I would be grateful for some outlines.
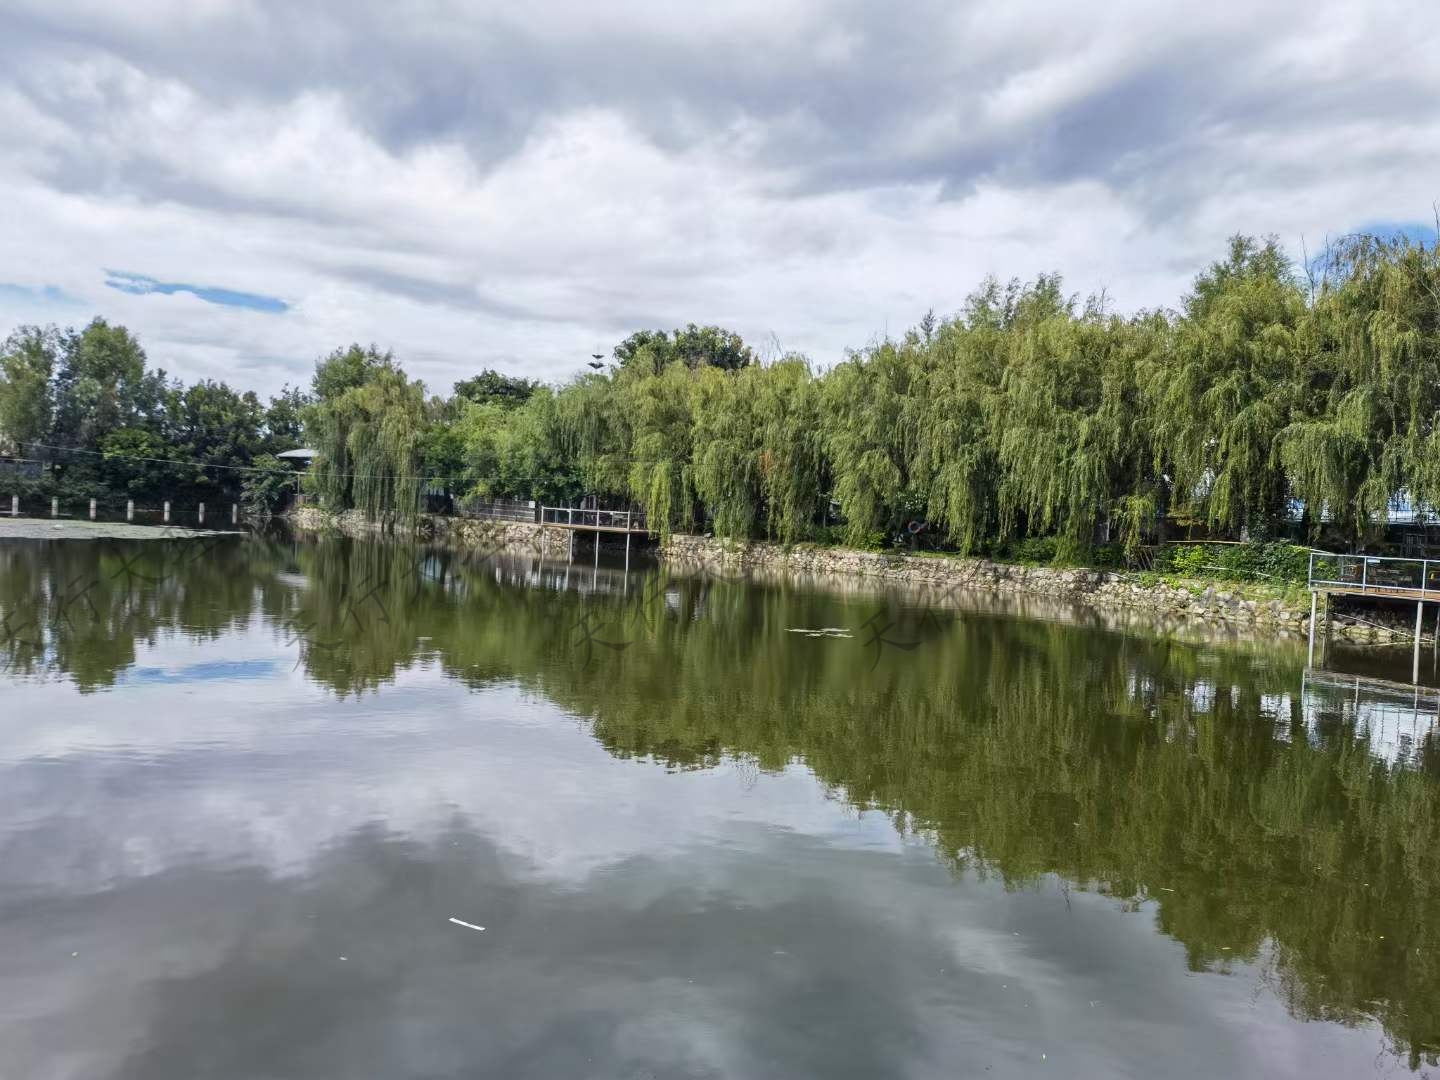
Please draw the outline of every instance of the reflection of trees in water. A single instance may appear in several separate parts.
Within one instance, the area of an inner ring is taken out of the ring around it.
[[[68,675],[83,692],[114,684],[116,673],[135,662],[137,641],[153,642],[161,632],[178,632],[194,640],[213,640],[248,623],[259,601],[266,609],[283,604],[289,591],[273,582],[271,549],[227,538],[218,540],[150,541],[141,543],[84,541],[18,542],[0,545],[0,610],[4,611],[6,631],[0,631],[0,662],[6,672],[35,676]]]
[[[1407,751],[1408,769],[1377,760],[1361,712],[1302,701],[1294,657],[1259,647],[1214,649],[1178,641],[963,611],[928,620],[919,605],[893,605],[888,636],[923,645],[883,655],[874,672],[863,639],[803,639],[789,628],[860,625],[876,607],[776,584],[761,588],[695,579],[635,581],[627,591],[576,592],[619,580],[577,572],[566,590],[565,569],[519,557],[490,559],[383,544],[330,541],[295,545],[231,544],[138,595],[89,630],[57,626],[45,662],[87,686],[105,685],[133,656],[133,641],[171,627],[209,637],[246,622],[257,605],[279,639],[285,626],[307,626],[311,642],[303,661],[309,676],[343,695],[374,689],[412,665],[432,663],[471,686],[512,680],[593,721],[594,734],[612,753],[696,768],[733,754],[769,770],[801,758],[823,782],[857,807],[884,811],[902,828],[924,831],[959,872],[995,874],[1020,887],[1051,873],[1134,906],[1154,901],[1159,927],[1184,944],[1192,969],[1218,969],[1235,960],[1259,961],[1296,1015],[1355,1023],[1376,1017],[1411,1063],[1433,1059],[1440,1040],[1440,752],[1432,733]],[[61,545],[0,550],[0,598],[7,612],[40,582],[53,590],[97,559],[92,549]],[[587,613],[606,639],[631,643],[583,666],[577,627]]]

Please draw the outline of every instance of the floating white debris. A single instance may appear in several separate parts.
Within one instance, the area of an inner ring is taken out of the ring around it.
[[[466,922],[452,916],[448,921],[451,923],[476,931],[484,931],[485,927]]]
[[[800,633],[813,638],[825,637],[842,638],[854,638],[852,634],[845,628],[828,627],[816,629],[806,628],[786,628],[786,632]]]

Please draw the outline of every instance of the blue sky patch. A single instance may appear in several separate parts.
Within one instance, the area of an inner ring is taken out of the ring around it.
[[[289,304],[276,297],[209,286],[202,286],[179,282],[162,282],[148,276],[126,271],[107,270],[106,286],[133,295],[174,295],[180,293],[188,293],[206,302],[219,305],[276,314],[289,311]]]
[[[1388,239],[1397,239],[1403,237],[1416,244],[1423,243],[1428,246],[1437,242],[1437,232],[1434,224],[1414,223],[1380,222],[1361,226],[1356,232],[1373,235]]]
[[[242,661],[220,661],[193,664],[174,670],[157,667],[133,667],[125,675],[126,681],[138,683],[186,683],[263,678],[268,677],[278,670],[278,662],[272,659],[257,659]]]
[[[54,285],[38,286],[29,286],[6,282],[0,282],[0,298],[16,299],[29,303],[73,304],[79,302],[63,290]]]

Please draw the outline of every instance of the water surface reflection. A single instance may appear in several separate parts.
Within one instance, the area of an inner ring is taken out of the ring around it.
[[[1440,1036],[1440,813],[1434,732],[1413,714],[1404,747],[1370,711],[1302,681],[1300,650],[1152,635],[1061,609],[1022,619],[962,596],[887,595],[607,572],[370,544],[231,542],[183,562],[183,551],[80,544],[0,545],[0,600],[10,628],[0,722],[0,1074],[23,1076],[879,1076],[1124,1074],[1352,1076],[1432,1066]],[[876,614],[893,646],[866,644]],[[809,637],[792,631],[829,627],[853,636]],[[90,605],[65,601],[91,580]]]

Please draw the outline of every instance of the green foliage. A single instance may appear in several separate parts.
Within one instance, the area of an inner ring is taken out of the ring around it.
[[[1156,560],[1156,569],[1182,577],[1209,578],[1260,583],[1278,586],[1304,585],[1308,581],[1309,548],[1280,542],[1233,544],[1171,544],[1162,548]]]
[[[362,386],[377,376],[382,370],[394,366],[394,355],[388,351],[382,352],[373,344],[368,347],[353,344],[346,348],[337,349],[317,363],[312,382],[312,395],[320,404],[339,397],[348,391]]]
[[[997,545],[992,554],[1001,561],[1014,562],[1029,565],[1051,565],[1056,563],[1059,557],[1061,546],[1059,539],[1052,536],[1039,536],[1010,541]]]
[[[454,398],[479,404],[493,401],[506,408],[514,408],[524,404],[541,387],[539,383],[525,378],[509,376],[487,369],[474,377],[456,382],[454,386]]]
[[[145,431],[171,456],[206,464],[239,463],[292,446],[303,435],[322,454],[311,483],[330,505],[411,514],[411,492],[379,478],[404,472],[456,481],[465,492],[565,501],[589,496],[614,506],[639,504],[660,533],[697,524],[727,538],[819,539],[833,526],[854,546],[911,546],[906,527],[922,521],[924,542],[979,553],[1046,537],[1060,563],[1094,562],[1101,544],[1117,543],[1124,564],[1164,538],[1171,524],[1200,525],[1220,539],[1266,539],[1304,531],[1357,546],[1375,536],[1392,501],[1407,496],[1430,515],[1440,503],[1440,250],[1402,239],[1348,238],[1298,274],[1275,241],[1236,237],[1223,258],[1198,275],[1178,311],[1114,315],[1103,295],[1079,304],[1052,273],[1027,282],[984,282],[950,319],[927,316],[901,339],[876,342],[820,374],[797,356],[762,366],[738,335],[711,325],[637,332],[615,347],[616,364],[553,389],[490,370],[460,382],[451,398],[425,400],[388,353],[353,344],[318,362],[310,396],[288,389],[266,406],[221,384],[173,385],[144,367],[144,353],[126,331],[98,320],[79,333],[21,328],[0,353],[0,434],[98,451],[115,432]],[[102,482],[95,462],[71,461],[68,482]],[[182,478],[197,492],[225,481],[203,468]]]
[[[125,327],[113,327],[98,317],[81,332],[67,332],[63,337],[61,360],[54,387],[56,441],[65,446],[96,446],[107,434],[140,419],[148,390],[152,395],[156,387],[146,385],[145,353]]]
[[[710,366],[729,371],[736,371],[754,362],[753,352],[736,333],[714,326],[701,326],[691,323],[684,329],[671,332],[645,330],[634,333],[614,348],[614,355],[624,369],[658,376],[668,365],[677,364],[693,369]]]
[[[658,376],[624,379],[620,392],[632,433],[626,494],[647,508],[652,526],[667,536],[674,524],[689,525],[693,520],[694,478],[692,468],[693,433],[691,401],[695,376],[685,367],[676,365],[665,368]]]
[[[52,382],[62,345],[60,334],[56,328],[20,327],[0,345],[0,440],[11,445],[5,449],[23,451],[24,444],[43,441],[49,436],[53,414]]]
[[[172,464],[173,454],[170,448],[153,433],[142,428],[125,428],[107,434],[100,443],[104,461],[101,474],[109,490],[132,496],[142,496],[150,493],[179,490],[195,481],[195,469],[187,464]]]
[[[377,365],[362,365],[363,381],[328,395],[319,393],[320,376],[317,372],[317,402],[306,411],[306,433],[317,457],[312,468],[313,486],[327,507],[336,510],[357,509],[376,520],[392,518],[402,522],[412,522],[419,509],[427,416],[423,385],[410,379],[387,357]],[[322,369],[339,358],[359,353],[358,346],[345,353],[337,353],[320,365]]]
[[[694,456],[693,478],[696,495],[709,507],[713,517],[715,535],[725,538],[747,538],[753,535],[761,503],[760,426],[753,414],[755,383],[747,371],[737,378],[713,367],[698,374],[692,393]]]
[[[252,471],[246,473],[242,485],[242,504],[248,516],[269,516],[279,509],[287,496],[295,489],[296,473],[282,461],[269,454],[265,454],[255,458]]]
[[[265,412],[263,426],[263,441],[269,453],[277,453],[300,448],[303,437],[304,410],[310,403],[310,396],[303,391],[286,385],[278,395],[272,397]]]

